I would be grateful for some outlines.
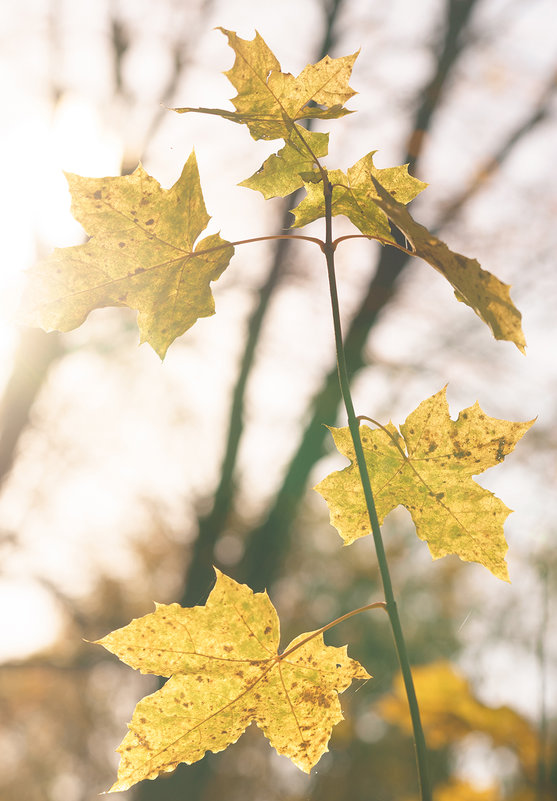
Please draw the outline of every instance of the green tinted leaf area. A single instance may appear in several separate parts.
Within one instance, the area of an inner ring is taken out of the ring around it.
[[[319,158],[328,154],[328,134],[299,130],[300,138],[296,129],[279,153],[270,156],[256,173],[239,185],[261,192],[267,200],[272,197],[285,197],[300,188],[306,183],[320,181],[322,176],[315,167],[315,159],[309,154],[308,145],[314,155]],[[322,194],[322,186],[318,185]]]
[[[415,198],[428,185],[409,175],[407,165],[381,169],[374,167],[373,158],[376,151],[372,151],[347,170],[347,174],[339,170],[329,171],[328,178],[333,186],[332,205],[332,215],[345,215],[365,235],[377,238],[385,242],[394,242],[387,215],[377,204],[378,196],[369,175],[377,176],[390,195],[397,198],[401,204],[406,204]],[[293,211],[295,219],[292,227],[301,227],[325,216],[323,189],[320,184],[304,181],[307,195]]]
[[[398,431],[391,422],[383,429],[377,430],[361,425],[361,437],[380,524],[391,510],[402,504],[410,512],[419,538],[427,541],[433,559],[456,553],[462,560],[481,563],[500,579],[509,580],[505,558],[507,546],[502,525],[510,512],[502,501],[471,479],[502,461],[534,422],[517,423],[488,417],[477,404],[462,411],[456,421],[451,421],[444,390],[419,404]],[[328,503],[332,523],[347,544],[371,532],[370,524],[349,428],[332,428],[336,448],[353,463],[349,467],[329,475],[315,487]]]

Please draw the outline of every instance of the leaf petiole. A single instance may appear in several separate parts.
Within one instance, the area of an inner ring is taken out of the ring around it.
[[[385,601],[378,601],[353,610],[336,619],[319,629],[310,633],[307,637],[284,652],[278,655],[278,660],[281,660],[317,636],[346,620],[362,612],[377,608],[382,608],[387,612],[387,605]]]
[[[377,235],[353,234],[351,235],[345,235],[333,240],[331,244],[334,251],[340,242],[351,239],[361,238],[369,240],[375,240],[381,243],[383,245],[393,246],[409,256],[414,256],[416,255],[414,251],[399,244],[394,241],[388,240]]]
[[[383,425],[374,419],[366,415],[358,415],[356,419],[359,421],[366,420],[372,423],[387,434],[392,442],[405,460],[409,462],[408,456],[401,447],[397,440],[389,430]]]
[[[291,234],[277,235],[272,235],[250,238],[228,243],[233,246],[234,246],[256,242],[263,241],[284,239],[288,239],[292,240],[296,239],[308,241],[318,245],[322,251],[324,247],[324,243],[320,238],[301,235]]]

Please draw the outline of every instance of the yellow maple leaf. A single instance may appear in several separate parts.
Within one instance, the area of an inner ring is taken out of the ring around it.
[[[281,150],[276,154],[269,156],[258,170],[246,180],[242,181],[239,185],[261,192],[266,199],[273,197],[284,197],[305,185],[302,175],[317,180],[321,180],[320,174],[316,167],[315,157],[321,157],[327,155],[328,149],[328,134],[304,130],[302,140],[298,137],[294,131]]]
[[[477,403],[461,412],[456,422],[451,420],[444,389],[418,405],[398,431],[392,423],[377,431],[361,425],[360,432],[380,524],[391,510],[402,504],[410,511],[419,539],[426,540],[434,560],[451,553],[466,561],[479,562],[499,578],[509,581],[505,556],[507,547],[502,526],[511,510],[493,494],[473,481],[472,477],[501,462],[535,421],[514,422],[488,417]],[[328,503],[332,523],[347,544],[372,532],[349,428],[330,428],[337,449],[354,463],[343,470],[332,473],[315,487]]]
[[[385,168],[376,168],[372,160],[377,151],[371,151],[346,171],[332,170],[327,173],[332,186],[331,212],[333,216],[344,215],[365,235],[378,238],[383,242],[396,242],[390,230],[388,217],[377,204],[377,194],[370,183],[370,174],[378,178],[391,196],[396,196],[400,203],[408,204],[428,185],[408,174],[408,165]],[[292,211],[295,219],[292,227],[301,227],[325,216],[325,205],[322,185],[305,181],[307,195]]]
[[[325,646],[322,631],[303,634],[296,638],[279,654],[279,622],[277,614],[266,593],[255,593],[245,585],[238,584],[217,570],[217,580],[205,606],[182,608],[178,604],[156,605],[155,611],[97,641],[126,663],[142,672],[171,677],[162,688],[138,702],[129,726],[130,730],[119,747],[121,758],[117,781],[109,791],[126,790],[137,782],[173,770],[181,761],[190,764],[202,758],[206,751],[219,752],[236,741],[253,720],[260,727],[278,753],[285,755],[304,771],[309,772],[327,749],[332,729],[343,717],[338,697],[354,680],[371,678],[362,666],[348,657],[346,648]]]
[[[217,115],[234,122],[247,125],[254,139],[289,139],[297,120],[313,118],[328,119],[341,117],[352,112],[344,108],[344,103],[356,93],[348,85],[353,65],[358,53],[336,59],[326,56],[317,63],[306,66],[297,77],[281,71],[279,62],[257,32],[253,40],[243,40],[234,32],[219,28],[227,37],[236,57],[232,68],[225,73],[239,93],[232,99],[236,112],[222,109],[181,107],[173,110],[179,113],[193,112]]]
[[[79,326],[93,309],[105,306],[126,306],[139,311],[138,322],[142,342],[147,341],[163,359],[172,341],[191,327],[198,318],[214,315],[214,301],[209,284],[221,275],[233,255],[233,247],[216,233],[194,245],[209,221],[201,190],[196,159],[192,152],[178,180],[170,190],[164,190],[140,165],[131,175],[103,178],[86,178],[71,174],[67,175],[72,197],[72,212],[91,237],[87,244],[55,250],[50,258],[31,269],[20,316],[21,322],[51,330],[68,331]]]

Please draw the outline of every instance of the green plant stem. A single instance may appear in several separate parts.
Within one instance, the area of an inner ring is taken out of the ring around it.
[[[326,177],[324,183],[325,216],[326,234],[324,251],[326,259],[333,319],[339,381],[345,407],[371,526],[386,603],[386,610],[388,614],[407,697],[413,728],[421,801],[431,801],[432,797],[428,773],[427,752],[416,694],[402,629],[395,599],[379,523],[361,441],[359,427],[359,421],[355,414],[350,388],[343,343],[334,260],[334,244],[332,236],[332,185]]]

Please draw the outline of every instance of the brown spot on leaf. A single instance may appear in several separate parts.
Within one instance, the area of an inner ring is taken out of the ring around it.
[[[148,225],[153,225],[154,223],[154,219],[152,218],[148,220],[147,220],[145,224]]]
[[[96,190],[94,194],[94,198],[97,199],[101,199],[102,197],[102,195],[101,190]]]

